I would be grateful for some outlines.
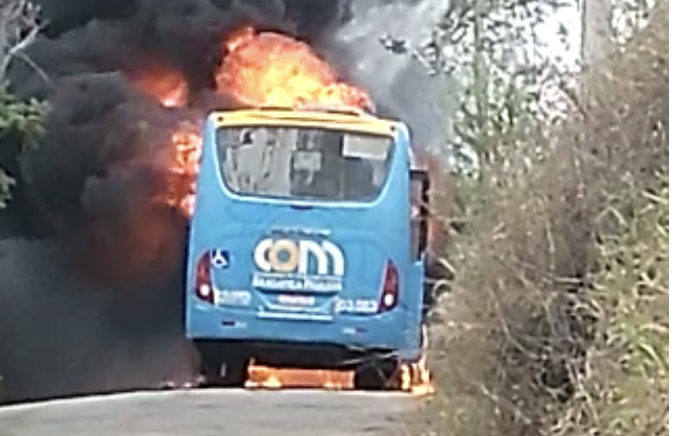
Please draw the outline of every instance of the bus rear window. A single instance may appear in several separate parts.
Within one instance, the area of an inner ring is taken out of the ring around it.
[[[253,127],[221,128],[217,133],[219,160],[223,178],[228,189],[238,195],[259,196],[312,200],[341,201],[369,201],[374,199],[383,188],[390,164],[393,145],[392,137],[317,128],[272,127],[257,126]]]

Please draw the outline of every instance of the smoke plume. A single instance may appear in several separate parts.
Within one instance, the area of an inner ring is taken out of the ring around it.
[[[418,140],[428,146],[437,144],[446,134],[439,84],[430,81],[414,61],[391,56],[377,42],[389,19],[400,20],[409,10],[421,17],[415,37],[441,13],[438,0],[371,2],[368,8],[355,9],[349,0],[39,0],[45,26],[37,41],[27,49],[28,63],[18,58],[11,66],[11,91],[21,98],[49,99],[51,105],[45,137],[37,149],[16,159],[5,145],[0,164],[20,181],[8,210],[0,214],[0,308],[0,372],[4,378],[3,395],[11,401],[92,391],[154,385],[166,378],[190,377],[191,358],[181,338],[185,220],[178,211],[152,200],[166,187],[165,173],[170,161],[170,135],[179,122],[196,120],[210,108],[233,108],[237,103],[226,94],[215,92],[214,73],[224,56],[223,37],[249,24],[257,29],[280,31],[309,43],[335,66],[342,76],[357,83],[372,95],[381,111],[410,123]],[[174,73],[186,81],[187,106],[169,108],[136,85],[154,71],[169,77]],[[374,22],[374,10],[385,12]],[[408,84],[414,77],[417,89]],[[362,26],[369,31],[356,33]]]

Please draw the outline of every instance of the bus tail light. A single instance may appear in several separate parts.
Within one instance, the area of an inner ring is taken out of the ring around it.
[[[397,268],[392,260],[388,259],[384,273],[383,283],[379,305],[379,312],[383,312],[391,310],[397,305],[399,298],[399,280]]]
[[[195,293],[198,298],[202,300],[214,304],[214,291],[212,286],[211,273],[211,257],[209,252],[205,252],[199,259],[196,268]]]

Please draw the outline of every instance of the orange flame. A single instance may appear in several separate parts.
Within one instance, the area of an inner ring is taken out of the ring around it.
[[[251,364],[248,373],[249,377],[246,383],[245,387],[251,389],[268,389],[295,388],[322,388],[328,390],[344,390],[353,388],[353,375],[351,371],[328,370],[298,369],[292,368],[276,368],[253,364]]]
[[[346,106],[361,109],[371,109],[373,105],[369,97],[364,91],[339,81],[330,66],[316,55],[308,45],[283,35],[269,32],[257,34],[252,27],[245,27],[227,37],[224,43],[227,52],[215,76],[218,92],[235,99],[246,106],[271,106],[296,107],[307,105]],[[202,144],[197,128],[189,123],[178,126],[171,138],[173,146],[173,162],[170,166],[167,191],[160,200],[173,207],[177,208],[187,217],[192,215],[195,199],[195,181]],[[188,103],[188,86],[184,77],[178,72],[169,68],[156,67],[140,74],[133,74],[131,79],[134,85],[155,98],[166,107],[185,107]]]
[[[202,147],[202,141],[197,126],[187,122],[180,125],[173,133],[171,139],[173,145],[174,155],[174,160],[169,169],[168,186],[165,202],[171,206],[177,208],[187,217],[191,216],[194,210],[196,187],[196,181],[199,165],[199,160]]]
[[[338,370],[324,370],[285,368],[278,368],[261,365],[251,362],[248,371],[248,379],[244,387],[251,389],[313,388],[321,388],[327,390],[354,390],[354,371]],[[414,396],[427,396],[435,392],[426,356],[424,354],[419,361],[412,363],[401,363],[395,378],[385,383],[384,388],[388,390],[398,390],[410,393]]]
[[[403,365],[400,369],[400,389],[410,393],[415,396],[424,396],[433,394],[435,391],[432,381],[431,373],[427,362],[427,358],[424,354],[418,362]]]
[[[191,216],[194,208],[195,192],[195,181],[198,169],[198,162],[202,146],[200,135],[196,125],[189,122],[185,122],[178,125],[171,135],[172,151],[172,162],[168,168],[166,190],[159,195],[157,201],[179,209],[185,217]],[[148,95],[153,97],[165,107],[185,107],[188,102],[188,85],[180,72],[167,68],[154,68],[139,74],[132,75],[132,83]]]
[[[248,377],[245,387],[249,389],[271,389],[294,388],[320,388],[328,390],[351,390],[355,388],[354,381],[355,370],[321,370],[271,367],[259,364],[253,360],[249,362]],[[428,329],[424,329],[422,346],[423,352],[420,358],[414,362],[399,362],[397,372],[393,378],[384,382],[383,388],[387,390],[398,390],[406,392],[418,397],[431,395],[435,393],[432,377],[427,358],[427,352],[429,348]]]
[[[226,38],[225,45],[229,51],[216,75],[218,89],[229,94],[244,104],[252,106],[268,106],[297,107],[305,105],[347,106],[362,109],[369,109],[373,106],[369,97],[364,91],[339,81],[335,73],[328,64],[318,57],[307,44],[277,33],[265,32],[257,34],[250,28],[245,28]]]
[[[157,68],[156,68],[132,75],[132,83],[137,87],[150,96],[155,98],[166,107],[181,107],[186,105],[188,100],[188,85],[180,72],[167,68]]]

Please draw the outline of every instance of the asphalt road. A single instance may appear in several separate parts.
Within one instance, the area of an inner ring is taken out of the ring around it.
[[[398,393],[338,392],[301,390],[293,391],[191,390],[185,391],[146,392],[53,401],[0,408],[0,436],[223,436],[306,436],[404,435],[422,399]]]

